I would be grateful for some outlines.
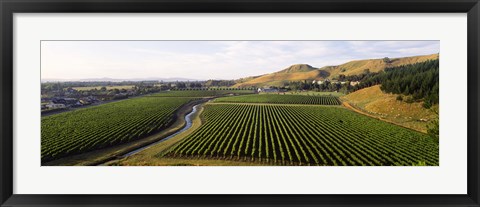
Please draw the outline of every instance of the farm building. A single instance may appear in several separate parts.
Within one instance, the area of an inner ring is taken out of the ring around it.
[[[257,92],[258,90],[259,94],[260,92],[269,93],[275,93],[280,91],[278,89],[268,88],[262,89],[264,88],[258,88]]]
[[[51,109],[57,109],[66,108],[65,104],[59,104],[51,103],[46,105],[45,104],[46,108]]]
[[[352,86],[355,86],[359,84],[361,82],[357,81],[354,81],[350,82],[351,87]]]
[[[52,101],[52,103],[56,104],[73,105],[77,104],[78,102],[78,100],[74,98],[53,98]]]

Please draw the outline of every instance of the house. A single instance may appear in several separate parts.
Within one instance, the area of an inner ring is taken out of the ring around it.
[[[74,98],[64,98],[66,105],[74,105],[78,103],[78,100]]]
[[[260,94],[260,92],[269,93],[275,93],[280,91],[277,89],[272,88],[268,88],[262,89],[264,88],[260,88],[257,90]]]
[[[351,87],[352,86],[355,86],[359,84],[361,82],[357,81],[354,81],[350,82]]]
[[[120,94],[115,94],[113,98],[114,99],[124,99],[128,98],[128,94],[126,93],[118,93]]]
[[[83,105],[88,105],[92,104],[89,99],[85,99],[87,98],[83,99],[80,99],[79,102]]]
[[[73,105],[77,104],[78,102],[78,100],[74,98],[53,98],[52,101],[52,103],[56,104]]]
[[[110,100],[112,99],[112,95],[104,94],[98,94],[100,95],[96,95],[96,99],[101,101],[105,101]]]
[[[66,92],[72,93],[76,92],[76,90],[70,87],[66,89]]]
[[[61,104],[49,103],[51,104],[47,104],[46,107],[46,108],[51,109],[59,109],[66,108],[65,104]]]
[[[275,93],[280,91],[277,89],[265,89],[264,92],[269,93]]]

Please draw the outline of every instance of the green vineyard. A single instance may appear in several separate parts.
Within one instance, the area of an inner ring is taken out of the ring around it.
[[[41,121],[41,152],[42,162],[51,160],[74,154],[76,154],[131,141],[145,136],[165,128],[172,124],[175,120],[174,113],[178,109],[183,105],[195,99],[189,98],[160,98],[162,97],[150,98],[144,97],[115,102],[59,114],[43,117]]]
[[[203,97],[220,96],[230,94],[239,94],[237,95],[244,94],[251,94],[255,92],[252,90],[183,90],[181,91],[166,91],[157,93],[150,95],[157,97],[157,96],[164,97]]]
[[[253,95],[249,95],[228,97],[219,98],[214,101],[220,103],[224,102],[241,103],[263,103],[284,104],[302,104],[325,105],[340,105],[341,103],[337,97],[333,96],[313,96],[291,95],[267,94],[258,94]]]
[[[254,161],[277,165],[315,165],[338,166],[408,166],[422,163],[435,166],[439,165],[439,146],[425,134],[420,133],[358,114],[340,107],[279,105],[220,104],[207,104],[202,115],[204,124],[193,133],[184,139],[157,155],[173,158],[196,158]]]

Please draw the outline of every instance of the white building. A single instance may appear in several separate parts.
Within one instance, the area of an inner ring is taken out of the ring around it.
[[[64,104],[60,104],[50,103],[51,104],[47,104],[46,107],[49,109],[56,109],[65,108],[65,105]]]
[[[361,82],[357,81],[354,81],[350,82],[351,87],[352,86],[355,86],[359,84]]]
[[[261,88],[258,88],[258,93],[262,92],[267,93],[275,93],[280,91],[278,89],[268,88],[263,88],[265,89]]]

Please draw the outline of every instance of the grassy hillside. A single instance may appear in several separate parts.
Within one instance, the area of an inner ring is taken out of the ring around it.
[[[435,117],[435,113],[430,109],[426,109],[423,107],[421,102],[408,103],[396,100],[397,95],[393,94],[389,94],[382,92],[379,85],[378,85],[362,89],[342,97],[340,99],[355,108],[372,116],[386,120],[408,128],[414,129],[418,131],[426,132],[426,127],[429,121]],[[438,104],[432,108],[438,109]]]
[[[301,81],[307,79],[314,79],[325,78],[329,76],[329,73],[323,70],[318,69],[306,64],[296,64],[298,65],[293,65],[283,70],[277,72],[264,75],[253,78],[247,79],[233,86],[234,87],[246,87],[255,86],[259,87],[268,86],[281,86],[284,82],[293,81]]]
[[[372,59],[351,61],[337,66],[331,66],[324,68],[320,68],[327,71],[330,73],[330,77],[334,77],[340,74],[347,75],[354,75],[361,74],[366,68],[371,72],[378,72],[383,70],[387,67],[393,67],[403,65],[412,64],[429,60],[438,59],[440,54],[433,54],[431,55],[415,56],[411,57],[395,58],[390,58],[391,62],[389,63],[384,62],[383,59]]]
[[[428,55],[398,58],[391,58],[389,63],[387,63],[381,59],[372,59],[351,61],[337,66],[327,66],[319,69],[306,64],[301,64],[293,65],[287,68],[277,72],[254,77],[250,77],[238,80],[238,83],[232,87],[248,87],[255,86],[259,87],[270,86],[280,86],[289,81],[316,80],[328,78],[332,79],[341,74],[348,75],[355,75],[363,73],[367,69],[371,72],[377,72],[383,70],[387,67],[391,67],[420,62],[423,62],[427,60],[438,59],[439,55],[437,54]]]
[[[288,73],[305,72],[309,72],[313,70],[317,70],[318,68],[313,67],[307,64],[295,64],[283,70],[276,72],[277,73]]]

